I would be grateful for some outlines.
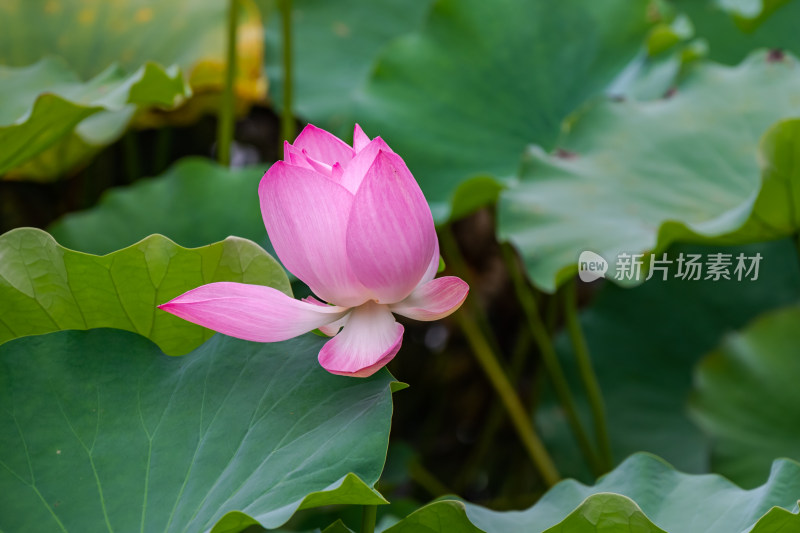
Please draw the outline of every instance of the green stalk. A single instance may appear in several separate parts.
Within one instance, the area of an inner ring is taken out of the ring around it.
[[[481,316],[482,309],[475,304],[472,297],[468,297],[455,317],[480,365],[500,398],[525,449],[547,486],[552,486],[561,479],[553,461],[532,425],[532,418],[525,410],[522,403],[500,363],[494,348],[496,344],[487,333],[488,323],[482,325],[476,315]],[[441,232],[440,244],[454,273],[469,283],[470,281],[467,267],[449,228]]]
[[[595,435],[599,450],[601,465],[604,471],[610,470],[613,465],[613,459],[607,425],[607,421],[603,396],[595,373],[593,369],[587,343],[578,319],[576,282],[574,279],[567,283],[564,291],[565,305],[565,318],[578,366],[580,375],[588,397],[594,421]]]
[[[224,166],[230,166],[230,149],[233,138],[234,124],[234,82],[236,70],[236,47],[238,23],[238,14],[239,0],[229,0],[227,35],[226,67],[224,88],[219,116],[217,135],[217,154],[218,162]]]
[[[292,112],[293,82],[292,41],[292,0],[279,0],[282,22],[283,46],[282,54],[283,72],[283,95],[281,125],[281,152],[283,149],[283,141],[293,142],[296,134],[295,120]]]
[[[529,456],[540,473],[545,484],[550,487],[561,479],[553,461],[535,430],[532,424],[532,418],[526,411],[489,345],[467,307],[462,307],[455,315],[457,320],[482,368],[502,401],[521,440]]]
[[[512,281],[517,298],[522,307],[534,339],[538,346],[545,368],[580,448],[590,467],[594,473],[598,475],[602,472],[602,468],[596,456],[589,438],[578,416],[576,405],[563,370],[537,306],[533,293],[522,274],[515,253],[509,244],[504,244],[502,248],[504,260]]]
[[[495,442],[495,437],[505,418],[505,410],[503,404],[495,400],[492,404],[488,414],[485,418],[480,439],[465,462],[457,481],[457,487],[464,488],[469,481],[474,478],[485,458],[490,452]],[[512,384],[522,371],[530,349],[531,338],[528,329],[522,327],[512,352],[509,374]],[[459,493],[464,491],[459,489]]]
[[[361,529],[361,533],[374,533],[375,525],[376,524],[377,506],[375,505],[364,505],[363,508],[362,520]]]

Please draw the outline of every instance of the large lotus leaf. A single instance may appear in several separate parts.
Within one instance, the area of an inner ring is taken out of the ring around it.
[[[716,61],[729,64],[737,64],[753,50],[759,48],[783,49],[800,56],[800,40],[795,23],[800,16],[800,0],[767,0],[755,18],[741,16],[744,10],[752,14],[755,10],[745,4],[755,5],[763,2],[748,0],[671,0],[677,10],[687,14],[692,20],[697,36],[703,38],[709,44],[709,57]],[[741,4],[737,10],[736,3]]]
[[[675,238],[703,242],[720,242],[731,243],[769,240],[793,235],[800,230],[800,214],[796,212],[800,203],[800,123],[800,119],[788,119],[774,124],[762,138],[759,147],[759,159],[762,169],[761,187],[756,198],[745,203],[739,211],[742,215],[747,214],[745,222],[736,230],[728,234],[709,237],[692,233],[688,234],[679,226],[668,224],[662,229],[662,236],[671,237],[675,233]]]
[[[795,88],[800,82],[800,69],[795,58],[772,61],[766,53],[755,54],[736,68],[708,64],[696,69],[671,98],[652,102],[606,102],[585,113],[572,126],[558,153],[547,155],[539,147],[530,150],[518,183],[501,193],[498,218],[500,236],[513,242],[522,254],[532,282],[550,291],[575,273],[580,252],[588,249],[598,253],[610,262],[609,277],[613,277],[618,253],[633,254],[664,249],[671,241],[698,236],[717,237],[736,231],[747,219],[760,186],[759,139],[771,124],[784,117],[800,114],[800,101],[795,96]]]
[[[0,237],[0,343],[19,337],[67,329],[87,329],[101,327],[112,327],[140,333],[157,343],[166,353],[174,355],[188,352],[209,338],[213,332],[156,309],[157,305],[202,284],[218,281],[231,281],[268,285],[290,294],[288,279],[278,263],[258,245],[243,239],[232,237],[222,242],[194,249],[182,248],[161,235],[153,235],[129,247],[105,256],[96,256],[70,250],[61,246],[47,233],[37,229],[23,228],[13,230]]]
[[[47,179],[57,176],[84,161],[101,148],[117,139],[124,132],[136,111],[149,107],[172,108],[192,93],[176,67],[165,69],[151,62],[129,75],[113,65],[84,84],[63,61],[49,58],[28,67],[0,67],[0,92],[4,95],[0,108],[0,175],[9,178]]]
[[[221,240],[230,235],[246,238],[266,245],[267,237],[260,211],[257,188],[265,167],[250,167],[230,170],[204,158],[187,158],[178,162],[163,174],[151,179],[138,181],[129,186],[111,189],[104,194],[97,206],[81,212],[70,213],[49,227],[48,231],[64,246],[90,253],[103,254],[128,246],[153,233],[161,233],[183,246],[194,247]]]
[[[335,503],[384,504],[383,498],[371,488],[380,475],[387,447],[391,415],[391,377],[385,370],[366,380],[330,375],[317,363],[317,354],[324,340],[311,334],[281,343],[259,344],[218,335],[184,357],[168,357],[147,339],[127,331],[103,329],[86,331],[69,331],[18,339],[0,347],[0,457],[0,529],[7,532],[39,531],[92,532],[242,531],[253,519],[265,527],[280,527],[298,508]]]
[[[148,61],[155,61],[163,65],[178,65],[187,74],[194,88],[200,91],[221,88],[224,77],[226,23],[228,2],[212,0],[171,0],[165,3],[146,0],[109,1],[105,0],[4,0],[0,5],[0,64],[15,66],[29,65],[48,55],[63,57],[82,79],[91,78],[113,63],[119,63],[127,72],[132,72]],[[266,89],[263,73],[263,41],[260,16],[252,0],[239,0],[243,6],[237,52],[239,63],[237,73],[237,87],[241,98],[263,99]]]
[[[603,92],[622,68],[640,49],[649,27],[646,0],[611,0],[600,3],[589,0],[571,0],[554,3],[519,0],[438,0],[434,2],[420,31],[397,38],[382,50],[366,82],[344,101],[331,90],[326,104],[320,95],[304,101],[300,91],[297,104],[309,121],[330,120],[334,126],[358,120],[370,136],[380,135],[407,161],[440,222],[448,217],[457,188],[469,178],[486,174],[502,179],[514,173],[525,145],[534,142],[549,146],[554,143],[564,118],[590,98]],[[323,73],[339,68],[339,63],[329,63],[307,74],[314,81]],[[479,191],[484,202],[496,198],[496,182]],[[351,99],[357,103],[353,118],[338,115],[337,107],[347,110]],[[408,29],[421,11],[399,17]],[[339,14],[324,26],[324,32],[336,31]],[[312,94],[319,95],[327,86],[319,85]],[[351,62],[362,73],[364,63]],[[325,80],[339,79],[339,74],[329,74]],[[323,64],[330,51],[317,60]],[[361,51],[357,57],[364,58],[369,52]],[[323,54],[317,46],[313,54]]]
[[[687,408],[695,365],[730,332],[742,327],[761,314],[800,301],[800,273],[792,240],[786,240],[734,248],[697,246],[672,248],[668,257],[676,260],[680,255],[724,253],[762,256],[757,280],[692,281],[675,278],[673,268],[666,282],[658,275],[638,287],[627,289],[608,283],[598,289],[589,305],[581,311],[580,319],[606,406],[611,445],[616,463],[636,451],[647,451],[661,456],[683,472],[702,473],[710,469],[711,446],[708,439],[691,418]],[[585,467],[561,408],[549,397],[537,410],[536,423],[562,474],[588,481],[594,479]],[[587,425],[591,424],[590,409],[583,395],[571,343],[564,333],[556,338],[556,346]],[[759,463],[761,477],[775,455]]]
[[[524,511],[498,512],[467,503],[443,501],[430,504],[386,531],[390,533],[421,531],[440,533],[455,531],[497,533],[518,533],[538,531],[549,533],[711,533],[774,533],[781,526],[787,527],[782,531],[793,531],[800,526],[800,518],[797,513],[797,496],[800,492],[800,464],[787,460],[775,460],[768,480],[761,486],[748,492],[717,475],[693,475],[680,473],[658,458],[647,454],[637,454],[627,460],[592,487],[570,480],[559,483],[532,507]],[[405,526],[411,521],[426,524],[426,529],[413,529]]]
[[[379,53],[391,40],[418,29],[433,0],[415,0],[411,2],[404,0],[340,0],[336,2],[322,2],[315,0],[293,0],[293,89],[294,111],[299,115],[343,136],[351,136],[357,101]],[[282,33],[280,18],[275,14],[266,28],[265,39],[267,43],[266,63],[273,102],[280,106],[283,98]]]
[[[695,374],[695,390],[691,402],[694,418],[711,437],[713,445],[713,461],[714,469],[741,484],[751,486],[761,482],[761,473],[774,457],[789,457],[800,460],[800,392],[796,379],[800,372],[800,362],[797,347],[800,342],[800,309],[791,308],[763,316],[739,333],[727,337],[720,347],[702,361]]]

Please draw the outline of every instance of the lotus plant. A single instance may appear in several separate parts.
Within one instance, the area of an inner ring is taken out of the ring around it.
[[[263,219],[274,249],[286,268],[307,284],[317,297],[296,300],[271,287],[227,282],[212,283],[191,290],[158,308],[187,320],[235,337],[258,342],[282,341],[316,329],[332,337],[319,352],[319,363],[330,373],[362,377],[369,376],[388,363],[400,349],[405,328],[395,320],[393,313],[418,320],[430,321],[442,318],[457,310],[468,294],[468,285],[460,278],[449,276],[434,279],[439,265],[439,246],[430,209],[418,185],[402,159],[379,137],[370,140],[356,124],[352,147],[326,131],[309,124],[292,144],[285,143],[284,160],[274,163],[260,181],[259,194]]]

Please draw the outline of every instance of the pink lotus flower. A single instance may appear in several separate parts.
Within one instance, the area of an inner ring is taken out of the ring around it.
[[[379,136],[371,141],[356,124],[352,147],[324,130],[308,125],[292,145],[286,142],[284,161],[277,161],[262,178],[259,189],[262,214],[269,237],[282,263],[321,299],[295,300],[270,287],[224,282],[200,286],[158,307],[174,315],[234,337],[260,342],[282,341],[318,328],[331,338],[319,352],[319,363],[331,373],[363,377],[373,374],[396,355],[401,346],[404,329],[394,318],[393,313],[424,321],[441,319],[458,309],[468,294],[468,285],[457,276],[434,279],[439,263],[439,248],[431,212],[421,190],[403,161]]]

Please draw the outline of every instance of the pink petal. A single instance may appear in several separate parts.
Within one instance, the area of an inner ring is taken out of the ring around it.
[[[348,312],[347,308],[324,305],[320,306],[296,300],[271,287],[229,282],[218,282],[201,286],[189,291],[158,307],[163,310],[186,320],[234,337],[257,342],[274,342],[289,339],[338,320]]]
[[[303,149],[302,153],[305,157],[307,162],[313,169],[322,174],[328,177],[331,177],[332,169],[331,165],[322,162],[315,159],[308,154],[307,150]]]
[[[419,284],[418,283],[418,287],[434,279],[438,271],[440,263],[440,251],[437,237],[435,241],[435,247],[430,261],[428,267]]]
[[[391,149],[379,136],[371,141],[360,151],[356,155],[352,160],[343,167],[343,171],[340,183],[352,193],[355,194],[380,151],[389,153],[393,153]]]
[[[331,166],[337,162],[345,163],[351,159],[355,155],[355,151],[348,145],[332,134],[313,125],[308,124],[298,136],[294,143],[294,147],[300,150],[305,150],[313,158],[326,164]]]
[[[389,310],[386,306],[368,302],[352,310],[342,331],[324,345],[319,354],[319,363],[328,371],[335,374],[365,377],[371,375],[391,360],[397,353],[401,347],[404,328],[401,324],[397,323]]]
[[[329,324],[321,326],[318,329],[324,334],[331,337],[335,336],[344,325],[350,314],[346,314],[345,316]],[[303,301],[315,305],[327,307],[327,304],[318,300],[312,296],[307,296],[301,300]]]
[[[331,178],[335,181],[341,183],[342,178],[343,174],[343,168],[341,164],[337,162],[333,166],[331,170]]]
[[[426,321],[434,321],[445,317],[456,311],[467,297],[469,290],[467,283],[457,277],[447,276],[427,282],[415,289],[408,298],[390,306],[392,312],[417,320]]]
[[[346,323],[350,315],[345,315],[345,316],[329,324],[321,326],[318,329],[324,334],[330,337],[336,336],[341,329]]]
[[[346,250],[346,230],[354,197],[342,186],[316,172],[279,161],[272,166],[261,180],[259,191],[263,219],[272,244],[284,265],[311,288],[314,293],[325,301],[348,307],[358,305],[370,298],[370,292],[363,287],[349,265]]]
[[[308,162],[306,155],[301,150],[294,147],[286,141],[284,141],[284,161],[293,165],[310,169],[314,169]]]
[[[354,128],[353,143],[353,147],[356,153],[360,152],[370,141],[369,137],[364,133],[360,126],[356,123]]]
[[[433,219],[427,203],[418,185],[400,157],[395,154],[379,151],[356,194],[349,220],[346,239],[347,255],[355,275],[379,303],[394,303],[404,299],[418,284],[429,268],[437,242]]]

